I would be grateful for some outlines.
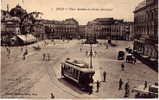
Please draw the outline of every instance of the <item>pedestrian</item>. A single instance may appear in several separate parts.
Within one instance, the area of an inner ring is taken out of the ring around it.
[[[27,59],[26,58],[27,53],[28,55],[28,50],[26,48],[25,51],[23,54],[23,60]]]
[[[95,50],[94,53],[95,57],[97,54],[97,52]]]
[[[124,67],[125,67],[123,63],[121,65],[121,70],[124,71]]]
[[[6,49],[8,58],[10,58],[10,54],[11,52],[9,48],[7,47]]]
[[[51,94],[51,99],[54,99],[55,97],[52,92]]]
[[[106,44],[106,49],[108,49],[108,44]]]
[[[21,52],[23,52],[23,47],[21,47]]]
[[[125,87],[125,93],[124,97],[128,97],[130,92],[129,82],[130,81],[126,82]]]
[[[122,89],[123,82],[121,78],[120,77],[119,84],[119,90],[123,90]]]
[[[93,87],[91,83],[89,86],[89,95],[92,94],[93,90]]]
[[[124,98],[125,97],[129,97],[130,93],[130,90],[129,89],[125,90]]]
[[[9,49],[7,46],[6,49],[7,53]]]
[[[103,74],[103,80],[104,78],[103,82],[107,81],[106,80],[106,71],[104,71]]]
[[[86,57],[88,55],[88,51],[86,49]]]
[[[129,82],[126,82],[125,86],[125,90],[126,92],[129,88]]]
[[[50,61],[50,54],[48,52],[47,57],[47,61]]]
[[[45,59],[46,55],[47,54],[43,53],[43,62]]]
[[[147,87],[147,83],[148,85],[147,81],[145,81],[144,86],[144,91]]]
[[[23,60],[25,60],[26,56],[25,58],[25,54],[23,54]]]
[[[136,57],[134,57],[133,59],[134,61],[134,65],[136,62]]]
[[[28,53],[28,50],[26,48],[24,54],[25,55],[29,54]]]
[[[97,91],[95,92],[99,92],[100,83],[97,79],[96,85],[97,87]]]
[[[45,56],[45,60],[48,61],[48,53],[46,53]]]
[[[81,53],[82,49],[80,46],[80,51]]]

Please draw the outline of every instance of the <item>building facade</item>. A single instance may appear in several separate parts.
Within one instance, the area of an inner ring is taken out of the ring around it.
[[[98,18],[92,21],[88,22],[86,32],[87,30],[87,34],[92,35],[97,37],[95,38],[103,39],[107,39],[122,40],[131,40],[133,32],[133,23],[131,22],[124,22],[123,20],[119,20],[111,18]]]
[[[74,19],[72,18],[67,19],[62,21],[50,20],[43,20],[43,21],[45,28],[45,34],[47,34],[47,38],[50,39],[55,39],[53,38],[62,39],[68,39],[77,38],[79,31],[79,26],[78,22]]]
[[[86,37],[86,25],[79,25],[79,31],[78,35],[80,39],[85,39]]]
[[[141,56],[147,59],[148,59],[153,62],[157,62],[158,58],[158,0],[145,0],[139,4],[136,8],[134,12],[134,30],[135,36],[134,47],[134,51]]]
[[[11,40],[15,35],[20,34],[20,26],[19,28],[20,23],[20,19],[18,17],[14,17],[10,16],[9,12],[7,11],[2,10],[1,13],[1,42],[2,46],[4,44],[9,44]]]
[[[98,18],[94,20],[87,23],[87,29],[86,29],[88,36],[91,35],[95,36],[96,38],[103,39],[108,39],[109,36],[110,38],[111,30],[111,25],[113,22],[113,18]]]
[[[124,30],[126,27],[124,24],[123,20],[115,20],[113,24],[111,26],[111,39],[117,40],[121,40],[126,39],[126,37],[125,30]]]

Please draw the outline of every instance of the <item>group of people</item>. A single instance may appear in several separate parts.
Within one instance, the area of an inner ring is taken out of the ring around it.
[[[91,52],[87,50],[86,49],[85,54],[87,57],[91,55]],[[96,51],[92,51],[92,56],[96,56],[97,54],[97,52]],[[80,48],[80,52],[84,51],[83,50],[81,46]]]
[[[96,85],[96,92],[99,92],[100,85],[101,85],[100,81],[97,80]],[[103,73],[103,82],[106,82],[106,78],[107,74],[105,70]]]
[[[43,61],[50,61],[50,54],[48,53],[43,53],[43,58],[42,56]]]
[[[129,82],[128,80],[125,84],[124,88],[125,92],[124,97],[128,97],[130,93],[130,89]],[[119,82],[119,88],[117,89],[122,90],[123,86],[124,83],[122,79],[120,77]]]
[[[105,49],[108,49],[109,45],[106,43],[98,43],[97,47],[99,47],[103,45],[104,47],[105,45]]]
[[[25,51],[22,46],[21,49],[20,49],[22,53],[22,59],[25,60],[26,59],[26,55],[28,55],[28,49],[26,47]],[[8,60],[10,57],[11,53],[11,49],[8,47],[6,47],[7,54]]]
[[[99,92],[100,84],[101,83],[97,80],[96,84],[97,90],[96,92]],[[107,74],[105,70],[103,73],[103,82],[106,82],[106,76]]]
[[[90,52],[86,50],[85,55],[87,56],[91,56],[91,53],[92,53],[92,56],[97,56],[97,52],[95,51],[93,52]]]
[[[125,92],[124,97],[128,97],[130,92],[129,81],[127,81],[124,87]],[[119,88],[117,89],[122,90],[123,85],[124,83],[122,79],[120,77],[119,82]],[[124,71],[125,67],[125,66],[122,62],[121,67],[121,71]]]
[[[124,97],[129,97],[130,93],[130,89],[129,80],[125,83],[125,86],[123,81],[120,77],[119,81],[119,85],[118,89],[121,90],[123,89],[123,85],[124,85],[124,89],[125,93],[124,92]],[[97,79],[96,86],[96,92],[99,92],[99,89],[101,84]],[[107,74],[105,70],[103,73],[103,82],[106,82],[107,76]],[[145,87],[147,87],[146,81],[145,83]]]

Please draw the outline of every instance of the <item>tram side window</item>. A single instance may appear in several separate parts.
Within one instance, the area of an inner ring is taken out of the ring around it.
[[[74,77],[74,71],[73,67],[71,71],[72,77]]]
[[[64,69],[66,72],[67,68],[67,65],[64,65]]]
[[[62,66],[65,71],[65,64],[62,65]]]
[[[72,67],[71,70],[70,69],[72,76],[74,76],[74,69]]]
[[[69,72],[69,66],[67,65],[65,65],[65,71],[68,72]]]
[[[71,73],[71,69],[68,65],[67,71],[70,73]]]
[[[77,79],[76,72],[78,71],[75,69],[73,69],[73,76],[76,80]]]
[[[78,79],[79,75],[78,76],[79,71],[77,70],[75,70],[75,78]]]

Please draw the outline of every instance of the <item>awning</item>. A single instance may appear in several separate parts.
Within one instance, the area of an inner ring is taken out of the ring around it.
[[[149,56],[144,55],[140,55],[144,58],[149,58]]]
[[[31,43],[36,41],[36,39],[32,34],[28,34],[26,35],[18,35],[16,36],[20,39],[25,43]]]
[[[150,58],[150,61],[158,61],[158,59],[154,58]]]

